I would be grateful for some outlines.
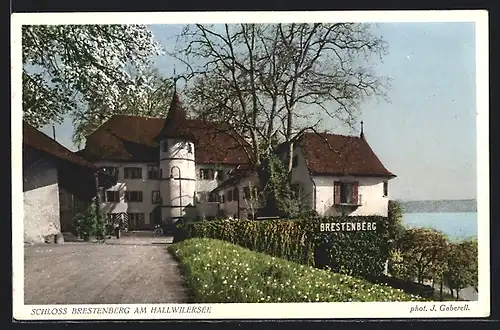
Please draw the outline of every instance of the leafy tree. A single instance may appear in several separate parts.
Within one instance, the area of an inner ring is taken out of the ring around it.
[[[267,183],[263,190],[266,211],[270,213],[274,211],[278,211],[278,215],[286,217],[294,218],[303,216],[312,215],[312,210],[311,206],[308,202],[307,196],[297,196],[294,192],[290,183],[288,173],[283,163],[279,157],[271,153],[265,160],[264,164],[265,164],[264,172],[267,176],[265,181]]]
[[[89,100],[87,107],[78,108],[72,113],[73,121],[75,128],[73,137],[73,141],[78,145],[82,144],[87,136],[106,121],[113,115],[119,114],[144,116],[153,117],[165,117],[169,108],[172,97],[174,86],[173,79],[162,76],[156,69],[148,69],[141,75],[136,75],[132,76],[133,82],[139,90],[143,83],[150,87],[144,89],[142,94],[137,94],[133,93],[125,94],[116,102],[112,105],[107,107],[103,112],[103,101],[96,99]]]
[[[402,222],[403,218],[403,213],[402,208],[399,202],[394,200],[389,200],[388,205],[388,239],[390,243],[390,249],[392,249],[395,244],[401,237],[405,233],[405,228]]]
[[[76,231],[82,236],[87,239],[93,237],[100,239],[104,238],[106,234],[106,226],[102,212],[97,212],[97,208],[94,201],[87,208],[86,210],[76,215],[73,220],[74,222]]]
[[[448,243],[447,237],[441,232],[430,228],[412,228],[405,231],[398,241],[396,249],[391,253],[390,270],[393,276],[408,280],[412,280],[416,279],[418,283],[422,283],[426,279],[437,279],[442,273],[442,264],[444,264]]]
[[[462,289],[470,286],[477,287],[478,275],[478,255],[477,240],[469,239],[461,242],[451,243],[446,260],[446,269],[444,272],[444,277],[446,285],[451,289],[453,295],[453,290],[455,290],[457,299],[459,299],[459,294]]]
[[[23,26],[22,35],[23,69],[23,107],[24,119],[37,128],[54,121],[61,122],[65,114],[72,113],[89,102],[93,104],[87,114],[86,121],[100,120],[94,108],[104,112],[113,110],[116,103],[125,95],[144,95],[148,89],[147,81],[141,79],[144,69],[150,67],[152,56],[160,54],[161,50],[146,26],[138,25],[35,25],[31,26]]]

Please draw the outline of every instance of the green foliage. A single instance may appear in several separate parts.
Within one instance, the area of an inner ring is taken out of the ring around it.
[[[388,238],[390,241],[391,249],[397,241],[401,238],[405,231],[405,228],[402,223],[403,215],[403,211],[401,206],[399,202],[393,200],[389,200],[388,205]]]
[[[125,95],[136,95],[139,99],[151,88],[142,76],[143,71],[151,66],[152,56],[161,54],[161,48],[146,25],[25,25],[22,30],[23,84],[23,111],[24,119],[37,128],[54,121],[61,122],[64,115],[85,107],[87,102],[93,103],[95,109],[84,110],[87,122],[98,121],[105,117]],[[134,75],[139,79],[132,79]]]
[[[194,238],[169,246],[169,251],[181,262],[189,286],[196,302],[207,303],[245,303],[312,302],[361,302],[372,301],[376,302],[395,301],[417,301],[422,299],[383,285],[376,285],[363,280],[348,276],[299,264],[264,254],[251,251],[240,246],[217,240],[201,238]]]
[[[98,216],[97,213],[95,203],[92,203],[84,212],[77,214],[74,218],[74,223],[76,231],[84,237],[95,237],[99,239],[104,239],[106,232],[106,225],[103,217],[100,211]]]
[[[442,265],[446,257],[448,242],[447,238],[442,232],[429,228],[413,228],[405,231],[397,242],[395,251],[391,252],[390,266],[389,270],[393,276],[407,280],[412,280],[417,279],[417,283],[422,283],[426,279],[439,279],[442,275],[443,269]]]
[[[264,187],[263,192],[266,210],[272,215],[278,214],[283,217],[292,218],[302,217],[311,213],[311,205],[306,199],[295,195],[291,187],[289,174],[282,161],[276,154],[271,154],[266,157],[262,171],[266,173],[259,178],[264,182]]]
[[[319,267],[328,267],[341,273],[359,276],[373,277],[380,276],[383,272],[389,252],[386,238],[387,234],[386,218],[374,216],[372,217],[354,217],[308,218],[297,220],[228,221],[224,220],[197,223],[180,226],[176,242],[185,238],[200,237],[213,238],[230,242],[257,252],[260,252],[302,264]],[[321,222],[367,222],[376,223],[376,230],[352,231],[320,232]]]
[[[446,258],[444,274],[443,275],[446,285],[457,292],[457,297],[458,299],[460,290],[469,286],[477,287],[478,275],[478,253],[477,240],[468,239],[461,242],[455,242],[449,244],[448,252]]]

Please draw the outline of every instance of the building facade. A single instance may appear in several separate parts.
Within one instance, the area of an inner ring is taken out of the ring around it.
[[[73,219],[76,214],[85,210],[96,196],[100,185],[104,190],[115,184],[107,175],[99,172],[97,167],[61,145],[24,121],[23,126],[23,183],[24,217],[23,221],[24,229],[24,243],[43,243],[47,237],[63,232],[73,230]]]
[[[116,178],[117,183],[102,194],[102,208],[111,221],[121,221],[128,229],[136,230],[153,228],[155,224],[176,222],[180,217],[186,220],[207,219],[223,216],[245,219],[253,217],[262,203],[259,199],[261,188],[257,174],[248,169],[248,143],[243,141],[224,124],[204,122],[196,119],[188,119],[177,94],[175,92],[166,119],[118,115],[114,116],[87,137],[85,148],[78,153],[99,167],[106,173]],[[363,133],[359,136],[306,133],[294,143],[292,183],[297,195],[320,215],[348,214],[353,215],[387,215],[388,193],[388,181],[395,176],[385,168],[366,142]],[[275,151],[285,161],[287,146],[281,145]]]

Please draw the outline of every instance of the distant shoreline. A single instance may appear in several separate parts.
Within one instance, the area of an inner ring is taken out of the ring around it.
[[[429,200],[411,201],[407,201],[397,200],[400,204],[402,208],[403,213],[462,213],[477,212],[477,201],[474,199],[467,199],[463,200]]]

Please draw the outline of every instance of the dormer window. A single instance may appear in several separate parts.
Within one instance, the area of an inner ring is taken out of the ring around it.
[[[191,143],[188,143],[188,153],[191,154],[193,153],[193,147]]]
[[[164,152],[168,152],[168,141],[164,141],[162,144],[162,151]]]

